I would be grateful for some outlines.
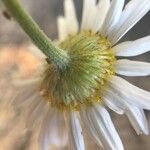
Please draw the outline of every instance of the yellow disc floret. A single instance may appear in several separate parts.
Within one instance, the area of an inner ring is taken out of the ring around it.
[[[97,34],[90,32],[83,32],[73,36],[70,36],[64,41],[59,44],[59,47],[67,52],[70,58],[68,66],[63,69],[59,69],[58,67],[51,63],[47,64],[45,69],[44,76],[41,87],[43,94],[51,105],[58,108],[65,109],[80,109],[81,106],[89,106],[94,103],[102,101],[101,97],[101,93],[102,93],[107,84],[107,80],[114,74],[114,70],[113,66],[115,61],[115,57],[112,51],[111,47],[111,43],[104,37],[99,34]]]

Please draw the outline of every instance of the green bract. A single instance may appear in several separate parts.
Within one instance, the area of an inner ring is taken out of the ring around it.
[[[67,52],[67,53],[70,58],[68,65],[63,69],[58,68],[56,65],[51,63],[47,65],[44,73],[43,74],[44,76],[42,84],[42,89],[45,95],[51,104],[57,107],[64,107],[77,109],[81,107],[81,105],[90,105],[95,102],[101,102],[101,92],[105,86],[110,76],[114,74],[114,70],[113,66],[115,58],[112,52],[111,45],[107,39],[98,34],[95,34],[89,31],[90,32],[83,32],[73,36],[69,36],[66,40],[59,44],[59,47]]]

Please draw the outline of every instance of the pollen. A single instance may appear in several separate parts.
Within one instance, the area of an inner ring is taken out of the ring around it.
[[[59,109],[80,110],[81,107],[94,105],[92,104],[97,103],[103,102],[101,96],[104,90],[107,86],[108,81],[115,72],[114,68],[115,56],[113,53],[109,40],[98,33],[92,33],[90,30],[85,32],[79,33],[76,35],[71,35],[65,40],[59,44],[59,47],[67,52],[70,58],[68,65],[64,69],[60,69],[49,61],[50,62],[46,64],[45,69],[42,75],[43,81],[42,79],[41,90],[45,99],[49,102],[52,107],[56,107]]]

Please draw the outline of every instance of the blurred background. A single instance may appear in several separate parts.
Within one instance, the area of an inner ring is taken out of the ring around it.
[[[29,52],[29,46],[31,45],[31,41],[18,25],[12,18],[6,17],[6,11],[0,0],[0,102],[10,98],[15,92],[14,88],[9,84],[11,81],[13,75],[19,74],[21,78],[30,78],[35,71],[39,62],[39,61],[33,54]],[[18,115],[13,112],[13,108],[7,106],[7,109],[4,109],[6,104],[1,102],[0,109],[0,150],[38,150],[36,139],[35,131],[28,131],[24,125],[24,121],[18,121]],[[57,26],[56,22],[57,16],[63,14],[63,0],[21,0],[22,4],[35,20],[46,34],[52,39],[57,39]],[[140,149],[149,150],[150,148],[150,136],[136,136],[136,134],[128,122],[127,117],[117,115],[111,112],[112,117],[115,124],[123,141],[126,150],[142,150]],[[133,27],[130,31],[121,41],[130,40],[134,40],[141,37],[145,36],[150,35],[150,11],[140,22]],[[132,83],[146,90],[150,91],[150,77],[144,77],[132,78],[125,78]],[[82,0],[74,0],[76,7],[78,17],[79,21],[81,20],[82,4]],[[147,53],[141,56],[133,58],[137,60],[150,62],[150,53]],[[150,126],[150,113],[146,112],[147,117],[149,121],[149,128]],[[126,0],[127,4],[128,0]]]

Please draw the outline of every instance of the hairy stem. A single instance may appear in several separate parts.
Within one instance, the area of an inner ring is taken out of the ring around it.
[[[8,10],[15,19],[32,40],[37,47],[47,56],[50,60],[51,61],[59,67],[62,68],[66,66],[69,60],[69,58],[66,52],[53,45],[52,41],[49,39],[39,27],[30,16],[22,7],[19,1],[20,0],[2,0],[3,4],[4,3]]]

